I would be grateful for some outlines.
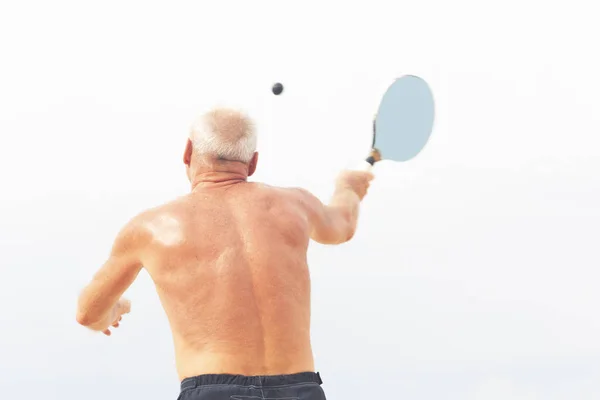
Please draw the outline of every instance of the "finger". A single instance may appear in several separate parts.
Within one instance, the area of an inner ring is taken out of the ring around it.
[[[110,336],[111,335],[111,331],[108,329],[107,329],[102,332],[102,333],[106,335],[106,336]]]
[[[119,322],[116,322],[111,325],[115,328],[119,327]]]

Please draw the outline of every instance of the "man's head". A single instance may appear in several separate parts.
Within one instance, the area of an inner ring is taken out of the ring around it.
[[[227,108],[216,108],[202,115],[193,123],[184,154],[184,162],[186,166],[188,178],[193,182],[200,175],[210,175],[216,173],[221,173],[225,174],[229,172],[240,175],[250,176],[255,172],[258,155],[256,151],[257,139],[254,123],[242,112]]]

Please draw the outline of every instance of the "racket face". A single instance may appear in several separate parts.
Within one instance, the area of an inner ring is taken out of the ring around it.
[[[398,79],[388,88],[381,101],[375,122],[376,132],[375,130],[374,147],[380,152],[382,159],[397,161],[407,161],[416,156],[426,145],[432,132],[434,120],[434,101],[432,93],[427,83],[420,78],[409,74]]]

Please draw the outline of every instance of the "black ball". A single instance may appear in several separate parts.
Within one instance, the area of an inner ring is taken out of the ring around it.
[[[272,88],[272,92],[276,95],[280,95],[283,91],[283,85],[280,83],[275,83]]]

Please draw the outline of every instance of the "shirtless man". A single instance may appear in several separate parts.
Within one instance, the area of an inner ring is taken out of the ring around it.
[[[319,374],[315,372],[310,339],[310,280],[307,262],[307,250],[310,238],[322,244],[339,244],[351,239],[356,229],[359,206],[373,176],[367,172],[343,171],[338,178],[331,202],[326,206],[304,189],[280,188],[246,181],[257,168],[256,133],[252,123],[244,114],[231,109],[214,109],[198,119],[192,127],[183,158],[192,192],[166,204],[143,212],[129,221],[117,236],[108,259],[81,294],[78,302],[77,321],[88,328],[109,335],[130,308],[130,303],[121,297],[144,267],[153,280],[169,321],[173,337],[177,370],[181,381],[180,400],[260,399],[325,400]]]

